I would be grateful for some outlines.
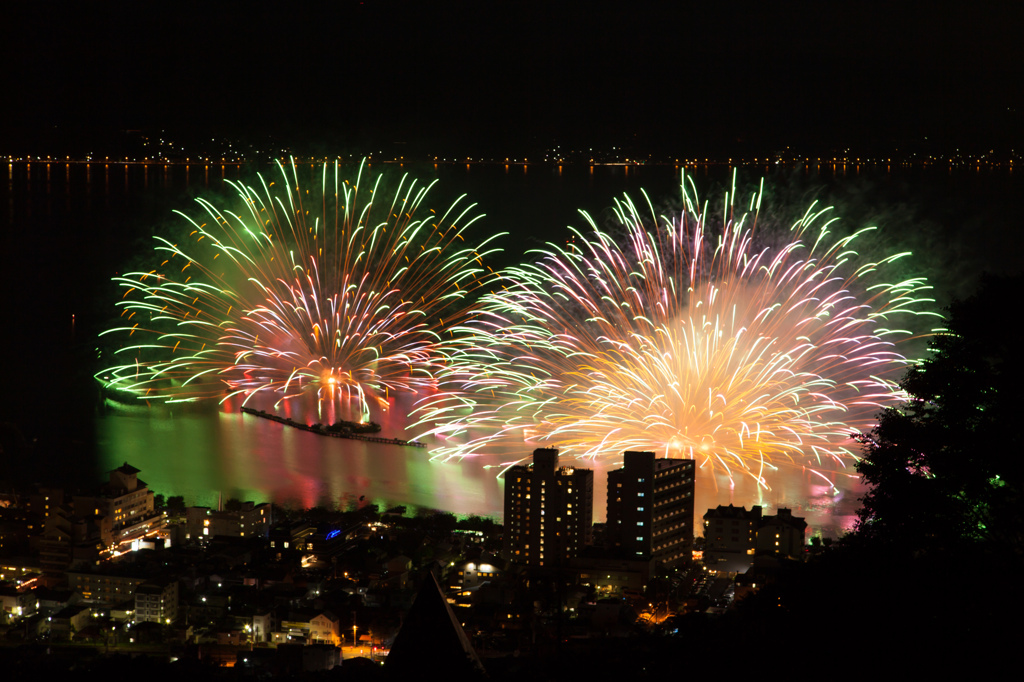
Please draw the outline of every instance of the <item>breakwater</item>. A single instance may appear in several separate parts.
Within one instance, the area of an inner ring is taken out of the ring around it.
[[[324,436],[399,446],[425,448],[426,444],[422,442],[413,440],[405,440],[368,435],[354,432],[349,429],[341,429],[335,430],[319,424],[310,425],[264,411],[243,406],[239,409],[243,413],[283,424],[295,428]]]

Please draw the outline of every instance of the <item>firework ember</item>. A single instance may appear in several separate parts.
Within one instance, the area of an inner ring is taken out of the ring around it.
[[[897,381],[908,362],[900,352],[919,316],[929,315],[926,283],[920,278],[884,283],[879,278],[907,253],[866,260],[853,251],[858,238],[872,227],[839,239],[832,236],[830,210],[812,207],[781,237],[757,225],[762,193],[755,193],[746,212],[735,208],[735,191],[727,195],[723,219],[713,219],[683,182],[683,208],[675,218],[656,218],[649,199],[639,206],[627,198],[616,203],[615,213],[624,235],[601,231],[587,214],[588,227],[564,246],[548,245],[533,263],[503,272],[500,291],[484,296],[471,322],[459,326],[449,348],[441,389],[418,408],[422,426],[445,443],[434,454],[442,458],[522,451],[524,441],[579,456],[619,456],[625,450],[652,450],[746,473],[766,486],[766,473],[783,463],[815,467],[827,460],[843,462],[852,458],[850,434],[865,429],[879,409],[901,399]]]

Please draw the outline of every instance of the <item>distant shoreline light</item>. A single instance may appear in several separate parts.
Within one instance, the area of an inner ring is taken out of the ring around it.
[[[388,165],[414,163],[451,166],[472,165],[490,166],[613,167],[662,167],[689,168],[719,166],[734,167],[794,167],[811,166],[815,167],[868,166],[1006,168],[1013,169],[1017,160],[1016,155],[1006,158],[939,155],[912,155],[903,157],[805,157],[701,158],[683,158],[668,160],[635,159],[609,160],[583,160],[511,158],[456,158],[426,157],[418,159],[368,157],[368,165],[379,163]],[[342,164],[349,161],[341,157],[334,159],[326,157],[296,157],[285,159],[277,157],[255,158],[137,158],[83,157],[79,158],[29,155],[1,157],[7,164],[31,165],[35,164],[129,166],[157,167],[162,166],[226,166],[239,167],[251,164],[270,164],[278,162],[293,162],[297,165],[330,163],[339,160]]]

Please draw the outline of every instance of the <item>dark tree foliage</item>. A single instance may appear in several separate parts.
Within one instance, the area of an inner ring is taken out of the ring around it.
[[[820,548],[808,563],[789,567],[742,604],[735,614],[736,629],[756,632],[768,651],[828,612],[856,639],[855,650],[885,664],[889,670],[947,673],[968,661],[978,676],[982,668],[995,666],[1017,647],[1017,629],[1005,627],[1024,606],[1024,584],[1015,578],[1024,570],[1024,542],[1022,538],[1022,401],[1018,396],[1024,381],[1021,364],[1011,352],[1019,342],[1015,323],[1024,293],[1024,277],[986,280],[977,295],[949,307],[945,333],[933,337],[929,357],[908,373],[901,384],[909,396],[908,403],[880,414],[878,427],[859,438],[865,448],[857,469],[871,487],[863,499],[857,529],[829,548]],[[993,589],[982,588],[978,575],[1005,576]]]
[[[916,553],[982,550],[1015,560],[1021,557],[1022,440],[1024,367],[1016,353],[1022,335],[1016,324],[1024,292],[1024,278],[986,279],[979,293],[950,307],[946,332],[933,337],[930,357],[909,372],[901,384],[911,401],[881,414],[878,427],[860,439],[864,446],[864,458],[856,468],[872,487],[864,499],[854,540]]]

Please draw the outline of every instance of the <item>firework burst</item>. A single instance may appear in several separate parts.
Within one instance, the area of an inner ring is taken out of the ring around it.
[[[615,214],[626,235],[617,237],[599,229],[584,212],[590,231],[575,233],[567,246],[547,245],[534,263],[504,272],[500,290],[483,298],[473,321],[458,328],[440,390],[419,408],[421,423],[446,442],[434,455],[445,458],[507,451],[524,440],[579,456],[617,456],[627,450],[652,450],[746,473],[766,485],[765,473],[783,463],[816,464],[851,457],[849,434],[864,429],[878,409],[900,399],[896,380],[907,363],[898,347],[913,334],[903,327],[915,316],[928,314],[927,286],[921,278],[881,284],[876,275],[907,254],[895,254],[879,260],[863,259],[852,249],[863,231],[837,240],[831,235],[829,211],[811,208],[771,246],[757,230],[761,193],[754,194],[746,212],[735,210],[735,190],[726,196],[724,218],[712,220],[683,180],[683,209],[677,217],[657,219],[648,199],[640,207],[627,198],[615,203]]]
[[[485,253],[466,244],[464,232],[479,216],[459,200],[441,216],[421,206],[429,190],[403,177],[394,193],[385,193],[380,180],[360,165],[355,184],[343,179],[337,165],[324,167],[311,190],[300,185],[297,167],[280,165],[277,179],[269,182],[260,175],[257,188],[230,182],[238,196],[238,213],[222,210],[200,198],[200,216],[186,217],[191,233],[183,246],[159,237],[155,248],[163,262],[154,271],[129,273],[114,279],[126,291],[120,303],[123,323],[109,332],[123,344],[116,352],[122,363],[98,375],[109,387],[128,391],[145,400],[183,401],[269,394],[279,401],[314,392],[320,404],[354,400],[365,416],[371,404],[385,406],[390,392],[416,392],[433,384],[440,329],[461,319],[468,297],[488,279],[482,259]]]

